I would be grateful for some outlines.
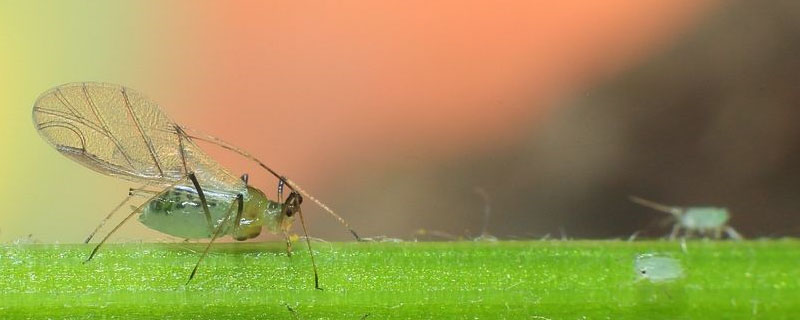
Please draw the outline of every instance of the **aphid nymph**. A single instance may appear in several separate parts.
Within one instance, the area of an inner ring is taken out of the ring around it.
[[[634,271],[638,280],[648,280],[651,282],[661,282],[677,280],[683,276],[683,268],[678,260],[669,256],[650,253],[637,255],[634,260]]]
[[[628,198],[635,203],[656,210],[671,214],[674,220],[673,227],[669,237],[673,241],[683,229],[684,236],[689,237],[696,233],[705,237],[721,238],[723,231],[732,239],[742,239],[741,235],[732,228],[727,223],[730,218],[730,214],[726,208],[716,207],[681,207],[669,206],[634,196]]]

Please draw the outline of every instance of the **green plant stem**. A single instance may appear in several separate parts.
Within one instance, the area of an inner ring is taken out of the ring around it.
[[[113,244],[105,246],[92,262],[84,263],[92,245],[7,245],[0,247],[0,318],[97,318],[101,317],[178,319],[193,318],[220,319],[359,319],[369,313],[368,319],[430,319],[453,318],[486,319],[601,319],[752,318],[787,319],[800,314],[800,240],[774,240],[766,241],[690,241],[684,253],[677,242],[657,241],[520,241],[416,243],[313,243],[323,291],[315,290],[308,252],[297,244],[295,254],[287,259],[284,247],[276,243],[216,244],[190,284],[183,285],[203,248],[202,244],[176,243],[164,244]],[[685,275],[673,282],[656,283],[638,279],[633,267],[634,256],[644,253],[663,253],[681,261]]]

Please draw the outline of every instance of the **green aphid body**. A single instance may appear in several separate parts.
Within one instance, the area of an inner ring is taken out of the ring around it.
[[[266,228],[273,233],[281,232],[290,223],[289,218],[281,216],[283,204],[267,199],[262,192],[249,186],[247,194],[243,195],[244,204],[242,216],[239,222],[239,228],[234,229],[235,217],[238,207],[236,197],[228,193],[222,193],[204,189],[204,193],[211,216],[212,226],[208,222],[200,198],[196,190],[191,187],[179,185],[154,197],[145,204],[138,218],[141,223],[150,228],[166,234],[182,238],[191,239],[211,238],[219,224],[226,220],[228,214],[233,215],[222,228],[220,236],[231,235],[238,240],[244,240],[258,236],[262,228]]]
[[[698,231],[702,233],[716,230],[725,226],[730,218],[730,214],[726,208],[712,207],[687,207],[681,215],[677,217],[679,223],[686,229]]]
[[[683,269],[680,263],[677,259],[664,255],[648,253],[638,255],[634,261],[634,270],[639,280],[647,280],[654,283],[672,281],[676,280],[684,276]]]
[[[740,239],[743,237],[734,229],[728,225],[730,214],[727,208],[719,207],[687,207],[669,206],[638,197],[631,196],[630,200],[637,204],[670,214],[674,220],[674,225],[669,237],[673,240],[682,230],[685,237],[689,237],[693,235],[710,236],[714,238],[721,238],[723,232],[733,239]]]

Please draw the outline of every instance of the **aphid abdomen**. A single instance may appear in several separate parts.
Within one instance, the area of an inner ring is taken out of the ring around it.
[[[170,191],[152,199],[144,207],[139,217],[139,221],[146,226],[163,233],[182,238],[194,239],[209,238],[213,235],[214,230],[225,218],[228,209],[233,204],[235,199],[226,195],[210,192],[205,193],[214,226],[209,227],[200,199],[194,189],[182,186],[178,186]],[[223,235],[230,233],[230,227],[225,227],[222,232]]]

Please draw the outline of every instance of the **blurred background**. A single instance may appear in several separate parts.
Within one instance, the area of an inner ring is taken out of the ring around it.
[[[669,204],[725,206],[733,213],[731,224],[747,237],[800,235],[800,125],[800,59],[800,3],[792,1],[632,1],[614,0],[569,2],[407,1],[234,2],[148,1],[109,2],[0,0],[0,242],[30,237],[43,242],[79,242],[127,193],[128,183],[95,173],[60,155],[37,136],[31,121],[31,107],[39,94],[54,86],[73,81],[101,81],[123,84],[148,95],[179,123],[220,137],[244,148],[291,178],[345,217],[364,236],[430,239],[471,238],[483,231],[485,206],[492,212],[485,231],[500,238],[570,237],[575,238],[624,238],[638,230],[649,236],[664,236],[670,228],[658,224],[665,215],[630,203],[626,196],[637,195]],[[274,196],[276,181],[251,164],[213,146],[199,144],[234,173],[250,172],[252,183]],[[312,235],[330,240],[349,239],[346,230],[308,201],[305,207]],[[133,221],[114,238],[118,241],[172,240]]]

